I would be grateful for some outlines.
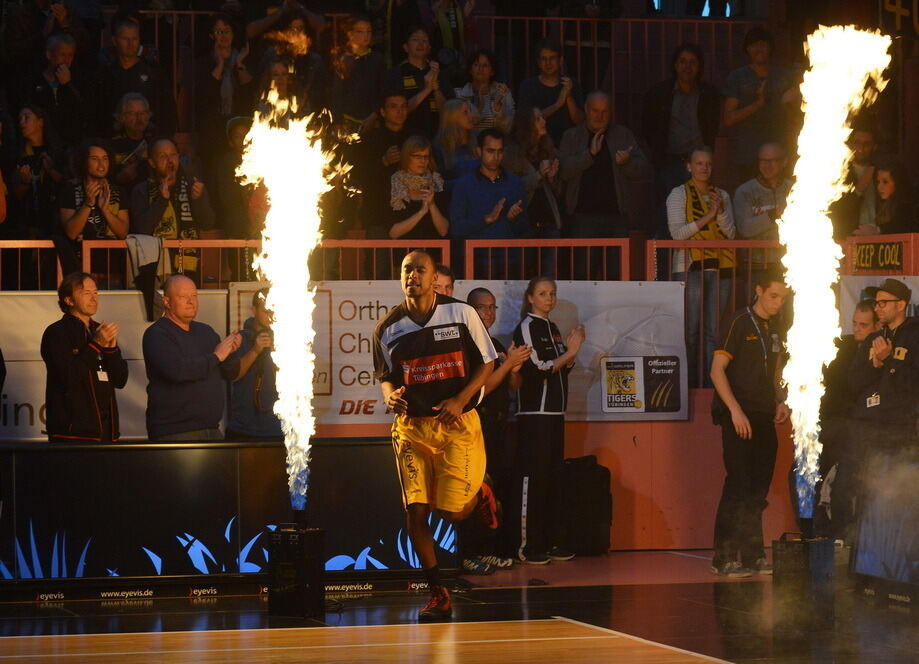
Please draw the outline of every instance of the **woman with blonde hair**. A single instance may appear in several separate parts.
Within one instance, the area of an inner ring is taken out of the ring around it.
[[[391,178],[389,238],[394,239],[404,238],[423,239],[434,239],[446,236],[449,230],[449,221],[441,211],[446,208],[443,198],[444,180],[435,169],[436,165],[430,140],[421,136],[411,136],[404,143],[401,150],[400,168]]]
[[[529,564],[545,564],[553,560],[570,560],[575,554],[564,549],[561,539],[562,517],[559,507],[565,499],[559,492],[559,478],[564,462],[564,425],[568,394],[568,376],[585,337],[583,325],[577,325],[568,334],[564,343],[557,325],[548,318],[558,303],[556,284],[551,278],[542,276],[531,279],[523,297],[522,320],[513,332],[514,346],[525,346],[531,349],[530,358],[521,365],[517,415],[518,441],[515,467],[519,475],[520,538],[518,556],[522,562]]]
[[[680,249],[673,252],[673,280],[686,282],[686,305],[687,349],[691,386],[699,379],[699,366],[705,367],[699,386],[706,385],[717,340],[718,324],[728,304],[731,290],[731,273],[736,265],[736,257],[732,249]],[[684,184],[674,188],[667,197],[666,204],[669,231],[674,240],[718,240],[733,239],[736,233],[730,198],[727,192],[710,184],[713,153],[710,148],[703,146],[692,150],[685,163],[690,177]],[[700,345],[700,326],[704,343]]]
[[[475,135],[474,130],[476,119],[471,104],[463,99],[452,99],[447,101],[441,114],[440,125],[434,144],[437,161],[442,166],[444,179],[449,183],[475,171],[478,165],[478,158],[475,154]]]

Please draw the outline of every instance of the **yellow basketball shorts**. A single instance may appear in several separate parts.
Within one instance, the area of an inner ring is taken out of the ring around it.
[[[463,414],[453,426],[445,426],[434,417],[412,417],[396,414],[392,428],[392,441],[402,488],[404,507],[414,503],[429,504],[431,508],[452,512],[461,511],[477,493],[484,477],[486,462],[484,442],[478,413],[473,409]]]

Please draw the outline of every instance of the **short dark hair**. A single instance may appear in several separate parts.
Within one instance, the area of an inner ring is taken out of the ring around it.
[[[743,41],[742,49],[744,54],[746,54],[748,47],[757,42],[766,41],[770,48],[770,52],[773,52],[775,45],[772,33],[763,26],[753,26],[746,34]]]
[[[768,289],[771,284],[776,283],[785,284],[786,282],[784,274],[782,271],[776,268],[770,268],[754,275],[754,286],[758,286],[764,290]]]
[[[350,16],[346,22],[345,27],[346,32],[351,31],[354,29],[357,23],[364,22],[370,24],[372,27],[372,21],[368,15],[362,13],[358,13]]]
[[[62,44],[70,45],[76,47],[76,40],[70,33],[54,33],[46,39],[45,46],[45,51],[53,51]]]
[[[499,140],[503,143],[506,139],[504,132],[500,129],[496,127],[489,127],[478,133],[477,140],[477,144],[480,149],[484,148],[486,139],[491,138]]]
[[[868,299],[864,300],[861,300],[855,304],[855,312],[871,313],[875,322],[877,322],[878,318],[877,313],[875,307],[875,301],[872,299]]]
[[[562,54],[562,48],[560,42],[556,39],[545,37],[547,38],[540,39],[536,44],[534,48],[534,55],[537,59],[541,50],[549,50],[561,56]]]
[[[393,97],[403,97],[408,99],[408,95],[404,90],[396,88],[390,88],[384,90],[380,96],[377,108],[381,111],[385,106],[387,100]]]
[[[140,24],[139,15],[129,11],[125,11],[114,14],[111,20],[110,27],[111,35],[116,36],[119,30],[125,27],[131,27],[140,30]]]
[[[700,46],[694,43],[687,42],[679,45],[673,51],[671,59],[671,72],[675,74],[676,65],[679,58],[684,52],[689,53],[695,56],[699,63],[699,78],[701,79],[704,68],[704,55]]]
[[[473,65],[480,57],[484,56],[489,62],[493,71],[493,75],[496,74],[496,59],[495,55],[491,50],[480,48],[471,54],[467,60],[466,67],[466,72],[471,81],[471,73]]]
[[[69,313],[73,306],[66,303],[65,298],[72,298],[75,290],[77,286],[81,286],[87,277],[95,282],[94,277],[90,274],[83,272],[73,272],[63,278],[57,290],[58,296],[58,305],[63,313]]]
[[[455,275],[449,266],[439,263],[435,263],[435,271],[437,274],[441,274],[447,277],[451,280],[451,283],[455,281]]]
[[[224,12],[217,12],[211,16],[208,22],[208,31],[213,32],[218,22],[222,22],[229,26],[233,31],[234,41],[237,36],[237,27],[236,22],[232,16]]]
[[[416,25],[410,25],[405,34],[405,39],[403,44],[407,44],[412,36],[417,32],[424,32],[426,36],[430,39],[431,37],[430,33],[427,28],[421,25]]]
[[[74,154],[73,167],[75,173],[78,177],[82,178],[86,176],[86,163],[88,158],[89,152],[92,147],[97,147],[105,151],[107,157],[109,162],[109,170],[106,176],[111,174],[115,165],[113,154],[110,146],[108,142],[100,138],[93,137],[88,138],[81,142]]]
[[[466,303],[471,303],[472,298],[482,295],[489,295],[494,298],[494,294],[488,289],[483,287],[478,287],[473,289],[468,293]]]

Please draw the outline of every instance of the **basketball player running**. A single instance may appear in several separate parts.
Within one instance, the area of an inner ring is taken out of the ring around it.
[[[374,335],[374,368],[387,408],[395,413],[391,435],[407,514],[407,529],[432,594],[429,603],[418,613],[421,621],[450,619],[452,612],[450,594],[441,582],[434,541],[427,521],[431,510],[437,510],[447,522],[460,522],[475,512],[491,528],[498,528],[497,503],[489,484],[483,484],[486,461],[482,431],[475,407],[483,396],[483,386],[492,371],[497,354],[487,332],[475,310],[467,304],[433,291],[436,265],[427,253],[415,250],[402,261],[401,278],[405,300],[377,325]]]

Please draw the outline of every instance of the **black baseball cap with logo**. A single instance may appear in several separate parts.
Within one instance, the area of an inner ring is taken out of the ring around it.
[[[892,278],[888,278],[878,287],[866,287],[865,292],[872,298],[876,298],[878,291],[889,293],[898,299],[902,300],[909,304],[911,300],[911,290],[902,282]]]

